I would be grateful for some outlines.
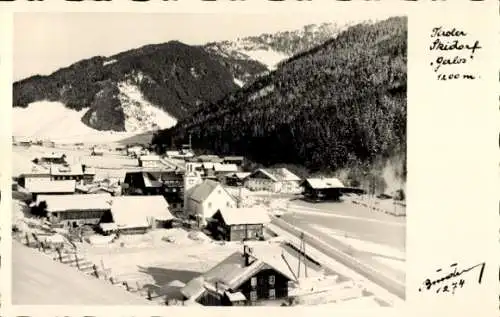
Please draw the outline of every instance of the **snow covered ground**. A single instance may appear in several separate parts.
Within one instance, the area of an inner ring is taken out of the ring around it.
[[[147,101],[138,87],[130,82],[121,82],[117,85],[120,91],[119,98],[121,102],[125,116],[125,128],[127,132],[143,132],[158,129],[165,129],[174,126],[177,122],[177,120],[164,111],[158,108]]]
[[[114,142],[134,135],[133,133],[121,132],[106,132],[93,129],[85,125],[81,120],[88,108],[77,111],[66,108],[62,102],[40,101],[29,104],[27,108],[21,108],[17,107],[13,108],[13,136],[20,136],[31,137],[35,139],[50,139],[57,142],[82,142],[103,143]]]
[[[322,226],[311,224],[316,230],[324,232],[345,244],[350,246],[354,249],[371,254],[374,259],[395,269],[405,272],[405,261],[406,255],[399,250],[389,246],[355,238],[346,236],[344,233],[329,229]]]
[[[270,70],[276,69],[278,63],[290,57],[287,54],[269,49],[270,50],[258,49],[253,49],[249,50],[241,49],[240,52],[248,56],[252,59],[256,60],[262,63]]]

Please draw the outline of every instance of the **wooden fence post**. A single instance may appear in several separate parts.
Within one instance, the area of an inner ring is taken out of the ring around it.
[[[97,265],[93,264],[93,267],[94,273],[97,279],[98,278],[99,280],[99,274],[98,270]]]
[[[75,253],[75,257],[76,263],[77,268],[80,270],[79,259],[78,260],[78,255],[79,254]]]

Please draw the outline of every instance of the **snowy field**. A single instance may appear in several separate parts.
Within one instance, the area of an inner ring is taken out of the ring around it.
[[[96,130],[84,124],[82,118],[90,108],[85,108],[79,111],[66,108],[62,102],[40,101],[29,104],[26,108],[13,107],[13,136],[35,137],[42,140],[47,139],[63,143],[85,142],[90,143],[106,143],[115,142],[155,129],[163,129],[171,127],[177,123],[177,119],[146,101],[136,85],[128,82],[119,83],[120,93],[118,97],[120,99],[125,116],[125,132],[101,131]]]

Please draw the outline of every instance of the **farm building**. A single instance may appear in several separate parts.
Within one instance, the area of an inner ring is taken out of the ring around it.
[[[229,186],[235,186],[233,187],[243,186],[245,179],[252,173],[242,172],[238,172],[236,173],[229,173],[225,175],[225,184]]]
[[[266,169],[259,169],[250,174],[245,181],[245,187],[251,190],[258,191],[268,191],[276,193],[286,193],[291,194],[300,193],[300,178],[285,168],[270,168]]]
[[[223,163],[223,159],[216,155],[200,155],[194,158],[195,163],[196,162],[209,163]]]
[[[43,155],[38,159],[39,163],[44,164],[42,163],[51,164],[65,164],[66,162],[66,156],[65,154],[52,152],[53,153],[47,153]]]
[[[94,177],[95,179],[96,172],[94,168],[87,167],[86,165],[82,165],[83,177],[83,181],[85,184],[89,184],[94,182]]]
[[[20,186],[25,187],[31,186],[31,184],[40,182],[44,183],[51,180],[50,170],[36,169],[34,169],[30,172],[19,175],[19,184]]]
[[[360,194],[364,193],[364,189],[345,187],[343,183],[339,179],[335,178],[328,178],[322,177],[320,178],[312,178],[306,179],[300,184],[303,189],[303,194],[305,198],[314,201],[332,200],[334,201],[339,200],[343,193],[355,193]]]
[[[82,165],[78,164],[75,165],[70,166],[56,165],[51,165],[50,170],[50,172],[52,180],[74,180],[78,182],[82,182],[84,178],[84,174]]]
[[[213,168],[214,172],[216,175],[220,175],[233,172],[238,172],[238,166],[235,164],[228,164],[214,163]]]
[[[156,196],[123,196],[113,198],[111,209],[104,213],[100,221],[100,226],[103,232],[109,232],[118,231],[123,234],[142,234],[153,228],[163,228],[171,226],[171,222],[174,218],[170,212],[168,204],[162,195]]]
[[[123,188],[123,195],[158,195],[162,194],[163,190],[163,183],[156,178],[152,173],[148,172],[138,171],[140,172],[127,172],[125,176]]]
[[[182,211],[183,207],[184,179],[184,173],[177,171],[170,171],[166,172],[148,172],[152,175],[157,179],[163,183],[163,194],[165,198],[169,204],[172,211]]]
[[[205,223],[205,219],[212,217],[217,210],[221,208],[232,208],[236,207],[236,200],[224,189],[220,183],[212,180],[205,180],[191,188],[185,190],[186,201],[185,202],[185,211],[188,216],[199,221],[200,225]]]
[[[226,164],[234,164],[240,167],[244,164],[244,157],[242,156],[227,156],[223,158],[223,163]]]
[[[189,282],[180,290],[185,298],[191,301],[195,301],[206,306],[231,306],[256,305],[260,302],[274,301],[287,298],[288,296],[289,283],[296,280],[293,274],[280,256],[281,252],[278,248],[264,252],[255,252],[244,244],[243,252],[238,251],[232,254],[207,272]]]
[[[214,237],[218,237],[220,240],[231,241],[254,240],[260,240],[263,236],[264,224],[270,223],[270,218],[265,210],[260,208],[221,208],[209,219],[207,227],[212,233]]]
[[[156,155],[142,155],[144,156],[140,156],[138,160],[139,166],[139,167],[150,168],[157,168],[161,166],[161,164],[160,157]]]
[[[75,193],[76,183],[74,180],[57,181],[47,180],[44,181],[32,182],[25,187],[27,191],[29,191],[32,195],[32,199],[36,201],[38,195],[69,195]]]
[[[41,202],[45,202],[47,214],[49,221],[55,224],[61,224],[66,227],[76,227],[87,224],[97,224],[105,212],[111,210],[111,195],[107,194],[91,194],[87,195],[39,195],[35,204],[39,207]]]

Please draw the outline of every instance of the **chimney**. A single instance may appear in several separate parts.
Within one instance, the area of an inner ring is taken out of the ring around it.
[[[243,256],[245,259],[245,267],[248,267],[250,264],[250,258],[249,260],[250,254],[248,252],[248,248],[245,244],[243,247]]]

